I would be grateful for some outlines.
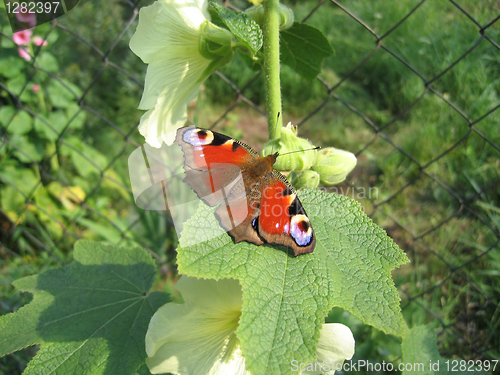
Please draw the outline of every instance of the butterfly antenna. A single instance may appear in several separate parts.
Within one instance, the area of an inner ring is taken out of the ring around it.
[[[310,148],[311,149],[297,150],[288,152],[278,155],[281,156],[282,156],[294,153],[301,152],[312,151],[321,149],[321,147],[320,146],[316,146],[318,147]]]

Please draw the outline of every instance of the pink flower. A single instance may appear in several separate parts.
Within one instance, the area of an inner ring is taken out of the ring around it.
[[[18,12],[20,13],[16,13],[16,17],[20,22],[25,23],[31,28],[36,26],[36,14],[34,13],[24,13]]]
[[[36,94],[40,89],[41,88],[40,85],[36,84],[35,83],[32,87],[33,92]]]
[[[14,42],[18,45],[28,45],[28,44],[30,41],[32,34],[33,33],[29,30],[22,30],[24,31],[20,31],[13,34],[13,38]]]
[[[21,57],[27,61],[30,61],[31,59],[31,57],[27,50],[23,47],[18,47],[18,52],[20,57]]]
[[[47,45],[47,41],[42,39],[40,36],[36,36],[35,35],[34,40],[35,45],[40,46],[45,46]]]

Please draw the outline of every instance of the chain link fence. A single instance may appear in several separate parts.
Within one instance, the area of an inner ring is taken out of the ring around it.
[[[410,325],[437,322],[439,344],[442,356],[484,360],[499,358],[500,240],[499,180],[499,141],[500,101],[490,100],[483,106],[476,105],[472,96],[461,97],[466,88],[447,85],[445,78],[464,70],[464,62],[473,67],[471,74],[482,75],[481,64],[494,64],[497,77],[486,83],[484,94],[499,99],[500,45],[500,5],[486,1],[488,19],[478,19],[471,1],[443,1],[442,28],[454,29],[447,12],[461,18],[473,35],[449,46],[440,69],[430,69],[419,55],[421,46],[432,46],[436,43],[411,26],[416,56],[399,44],[401,30],[418,17],[425,22],[430,1],[408,1],[403,15],[359,12],[362,2],[327,1],[296,3],[302,21],[314,24],[316,17],[331,15],[336,27],[357,30],[363,39],[363,49],[354,43],[344,50],[332,40],[337,54],[332,61],[352,52],[349,70],[319,76],[311,85],[319,94],[306,113],[295,116],[301,135],[322,140],[315,127],[332,112],[345,114],[356,123],[350,150],[357,154],[359,165],[346,183],[332,189],[361,201],[368,215],[386,230],[412,261],[392,274],[401,293],[403,314]],[[2,313],[12,312],[28,301],[26,296],[16,296],[9,283],[14,279],[69,262],[70,247],[80,237],[122,243],[132,242],[148,249],[162,265],[163,277],[175,275],[175,232],[168,213],[140,210],[134,204],[126,167],[128,156],[143,142],[136,129],[141,112],[136,109],[143,87],[144,66],[127,47],[134,31],[140,7],[152,3],[128,1],[117,2],[84,1],[69,14],[48,24],[42,38],[49,41],[57,34],[53,47],[37,47],[28,61],[14,60],[26,73],[23,80],[14,81],[0,71],[0,105],[13,107],[16,111],[0,118],[0,155],[4,163],[0,169],[1,203],[0,214],[1,266],[3,282]],[[210,123],[203,123],[194,108],[195,123],[222,129],[232,122],[240,122],[245,137],[252,132],[240,113],[265,125],[265,110],[252,90],[260,84],[257,72],[244,82],[236,81],[221,68],[206,84],[206,92],[213,81],[224,88],[226,105],[215,105],[210,112]],[[371,106],[357,100],[346,87],[362,86],[365,94],[374,91],[373,82],[401,73],[402,85],[414,93],[391,108],[376,96]],[[424,112],[432,105],[440,106],[451,128],[443,129],[431,122],[409,128],[413,112]],[[12,354],[0,369],[9,374],[8,362],[21,369],[35,350],[25,355]],[[1,16],[0,38],[3,47],[13,44],[6,17]],[[468,163],[484,166],[481,180],[460,169]],[[42,56],[45,50],[53,51],[57,70]],[[51,112],[41,106],[38,94],[50,97]],[[19,130],[26,115],[31,125],[24,131]],[[455,174],[442,174],[442,168],[455,170]],[[436,130],[423,137],[421,131],[431,128]],[[234,0],[227,6],[242,6]],[[373,106],[383,107],[383,111],[374,111]],[[36,87],[42,80],[48,87]],[[384,69],[389,66],[404,73]]]

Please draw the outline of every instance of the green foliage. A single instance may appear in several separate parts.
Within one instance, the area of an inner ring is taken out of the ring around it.
[[[317,237],[316,247],[313,253],[296,257],[289,256],[284,248],[279,249],[245,243],[234,244],[229,235],[222,234],[213,239],[214,234],[223,232],[210,209],[202,205],[197,214],[185,224],[178,251],[179,271],[187,275],[206,278],[235,278],[239,280],[243,290],[243,308],[237,333],[249,368],[256,373],[281,374],[290,373],[289,363],[294,359],[304,363],[313,360],[320,327],[332,306],[339,306],[359,317],[362,321],[388,333],[404,336],[406,327],[400,312],[399,298],[390,275],[391,269],[407,262],[407,258],[391,239],[366,216],[356,202],[340,196],[310,190],[300,195],[301,201],[309,215]]]
[[[437,345],[437,337],[435,332],[431,325],[425,326],[417,326],[409,330],[402,343],[402,363],[411,365],[412,369],[406,369],[402,373],[403,375],[420,374],[418,375],[462,374],[464,375],[469,374],[486,374],[483,361],[466,361],[455,358],[453,360],[442,358],[439,353]],[[491,368],[488,363],[488,370]]]
[[[291,67],[300,75],[306,79],[311,80],[315,78],[321,71],[321,67],[323,59],[333,54],[333,50],[331,45],[322,32],[318,29],[309,25],[295,22],[292,27],[280,32],[280,39],[281,61]]]
[[[40,350],[26,369],[25,374],[44,373],[60,373],[125,374],[134,372],[141,366],[146,356],[144,340],[149,321],[156,310],[170,299],[165,293],[158,292],[148,293],[153,283],[155,272],[154,262],[147,252],[139,248],[106,246],[98,243],[82,241],[76,243],[73,262],[69,265],[17,280],[13,284],[20,291],[33,293],[33,301],[14,314],[3,315],[0,319],[0,356],[36,344],[41,344]]]
[[[221,6],[211,1],[210,4],[217,13],[218,17],[231,32],[237,38],[254,54],[262,48],[263,40],[262,31],[259,25],[245,13],[240,12],[236,12],[225,7]]]

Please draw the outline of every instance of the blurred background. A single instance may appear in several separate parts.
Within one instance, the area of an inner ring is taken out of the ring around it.
[[[469,0],[329,1],[282,1],[293,9],[297,20],[321,28],[335,49],[335,55],[325,60],[320,77],[308,82],[286,66],[282,66],[283,120],[299,125],[299,136],[308,137],[316,145],[337,147],[357,153],[358,165],[345,183],[326,189],[360,201],[366,213],[406,252],[411,262],[393,272],[405,320],[410,327],[430,322],[437,331],[440,354],[449,358],[492,360],[500,358],[500,187],[500,3],[496,0]],[[81,238],[118,244],[134,243],[149,250],[160,264],[156,289],[171,289],[176,278],[175,253],[177,238],[169,213],[140,210],[134,203],[128,174],[127,157],[144,142],[136,128],[143,111],[136,110],[142,93],[146,66],[127,47],[136,27],[138,10],[153,1],[84,0],[65,16],[33,29],[23,52],[15,42],[2,2],[0,17],[0,315],[15,311],[30,301],[30,295],[18,295],[10,284],[13,280],[71,262],[73,242]],[[259,150],[267,135],[262,76],[237,57],[209,78],[189,109],[192,122],[241,139]],[[335,308],[327,319],[349,325],[356,336],[355,360],[368,360],[375,363],[400,361],[400,341],[369,327],[343,311]],[[0,359],[0,374],[20,374],[38,348],[32,347]],[[248,2],[236,0],[224,3],[241,10],[249,6]]]

